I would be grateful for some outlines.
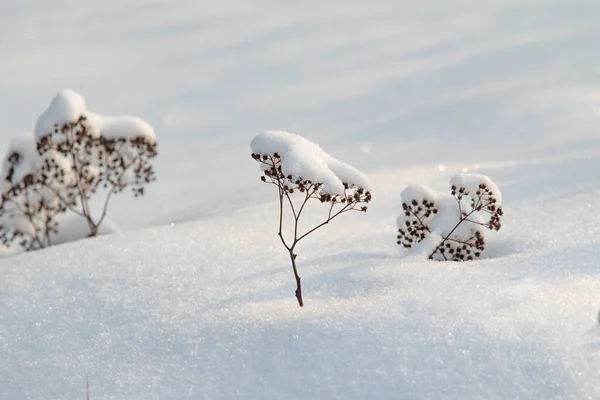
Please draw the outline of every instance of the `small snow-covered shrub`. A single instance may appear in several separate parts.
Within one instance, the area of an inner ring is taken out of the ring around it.
[[[418,245],[428,253],[428,258],[433,260],[464,261],[479,258],[485,248],[484,234],[486,230],[498,231],[501,227],[501,218],[503,214],[500,191],[495,183],[487,176],[478,174],[457,174],[450,179],[450,194],[438,193],[424,186],[412,185],[405,188],[401,193],[403,213],[397,218],[398,234],[398,244],[410,249]]]
[[[50,235],[57,233],[58,225],[57,221],[58,215],[66,210],[66,206],[55,194],[61,187],[60,179],[54,179],[46,173],[48,165],[54,162],[52,157],[44,158],[37,153],[34,136],[29,133],[17,137],[12,140],[3,161],[2,170],[2,179],[0,186],[2,193],[0,209],[0,242],[7,247],[15,241],[25,250],[33,250],[45,247],[50,244]]]
[[[371,201],[371,194],[367,177],[353,167],[334,158],[317,145],[298,135],[283,131],[267,131],[259,134],[251,141],[252,157],[261,164],[262,175],[261,181],[277,186],[279,205],[279,228],[278,235],[289,254],[296,282],[295,294],[301,308],[303,304],[301,281],[296,264],[296,246],[303,239],[338,216],[349,211],[367,211],[367,203]],[[299,221],[307,203],[311,198],[327,205],[328,212],[322,222],[303,232],[299,232]],[[291,238],[285,238],[283,233],[284,219],[284,204],[292,213],[293,234]]]
[[[64,90],[57,94],[35,124],[34,134],[26,134],[12,140],[3,163],[2,200],[0,207],[0,241],[7,246],[18,238],[21,246],[28,250],[44,247],[52,244],[51,236],[58,233],[57,214],[69,211],[83,218],[88,226],[87,236],[97,236],[106,215],[111,196],[121,192],[127,187],[131,187],[135,197],[143,195],[145,185],[155,180],[155,172],[149,160],[157,155],[157,144],[153,129],[148,123],[136,117],[104,117],[87,110],[84,99],[75,91]],[[100,214],[94,216],[90,206],[91,198],[101,188],[106,189]]]

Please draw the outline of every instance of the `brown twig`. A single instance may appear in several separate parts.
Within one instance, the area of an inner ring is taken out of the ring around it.
[[[277,154],[269,155],[252,154],[253,158],[267,167],[261,180],[266,183],[273,184],[278,187],[279,207],[279,226],[278,235],[289,255],[296,283],[295,295],[300,307],[304,306],[301,281],[296,263],[297,255],[294,250],[300,241],[338,216],[349,211],[366,211],[366,206],[356,207],[361,203],[368,203],[371,199],[371,193],[359,188],[351,194],[346,184],[344,192],[340,197],[319,192],[323,185],[298,178],[294,182],[293,177],[284,175],[281,169],[281,158]],[[315,199],[330,203],[329,211],[325,220],[302,234],[299,233],[299,221],[309,199]],[[283,227],[284,203],[288,204],[293,216],[293,237],[288,244],[283,234]],[[291,195],[296,192],[305,193],[300,204],[295,205]],[[333,212],[335,206],[344,204],[339,210]]]

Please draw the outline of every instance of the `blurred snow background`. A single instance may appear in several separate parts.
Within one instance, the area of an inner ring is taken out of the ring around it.
[[[0,142],[6,146],[12,135],[29,130],[54,93],[68,86],[84,95],[91,108],[107,115],[128,113],[146,118],[160,134],[163,154],[160,161],[161,201],[146,203],[138,216],[124,211],[117,219],[127,219],[131,226],[147,224],[150,210],[162,216],[196,208],[191,216],[198,216],[214,198],[214,194],[196,190],[197,177],[185,173],[188,169],[224,172],[244,186],[253,173],[236,165],[246,160],[247,142],[263,129],[283,129],[296,132],[324,146],[337,157],[351,159],[358,168],[381,169],[416,163],[478,162],[518,157],[540,157],[569,149],[572,153],[598,146],[596,133],[600,107],[600,54],[595,47],[600,34],[599,7],[594,0],[530,0],[493,3],[470,0],[413,2],[379,1],[318,2],[242,1],[124,1],[92,2],[28,0],[0,5],[0,46],[4,60],[0,65],[0,117],[5,123]],[[237,195],[239,186],[220,185],[222,178],[211,172],[201,182],[226,199]],[[226,158],[235,167],[223,171]]]

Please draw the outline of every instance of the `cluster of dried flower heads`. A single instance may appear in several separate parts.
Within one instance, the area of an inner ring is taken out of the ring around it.
[[[439,210],[431,200],[424,199],[420,202],[414,199],[408,203],[404,202],[402,206],[404,214],[404,227],[399,227],[398,243],[406,248],[410,248],[415,244],[425,239],[425,238],[431,231],[427,224],[432,220]]]
[[[484,230],[491,230],[498,231],[501,227],[501,219],[503,212],[500,202],[500,192],[489,178],[478,175],[462,176],[462,179],[473,178],[475,183],[478,179],[483,181],[473,185],[452,184],[450,194],[454,200],[453,206],[449,204],[447,197],[434,195],[429,189],[421,189],[421,192],[413,190],[403,192],[403,215],[397,220],[398,228],[397,243],[406,248],[411,248],[434,235],[437,239],[433,246],[433,250],[429,251],[428,258],[433,260],[456,261],[466,261],[480,258],[485,247]],[[428,195],[423,196],[425,190]]]
[[[153,137],[141,134],[105,137],[90,124],[86,116],[81,115],[78,119],[61,124],[54,124],[53,129],[35,140],[34,146],[38,163],[27,159],[27,152],[22,149],[10,149],[5,159],[3,189],[0,206],[0,243],[10,247],[15,241],[26,250],[34,250],[52,245],[52,236],[59,233],[58,215],[70,211],[84,218],[89,228],[89,236],[96,236],[100,227],[106,216],[109,201],[112,195],[122,192],[126,187],[130,187],[135,197],[143,195],[145,186],[156,179],[155,171],[149,160],[157,155],[157,144]],[[101,188],[105,189],[105,196],[101,213],[97,216],[91,215],[90,198]],[[28,171],[21,177],[15,177],[15,173],[19,168]]]

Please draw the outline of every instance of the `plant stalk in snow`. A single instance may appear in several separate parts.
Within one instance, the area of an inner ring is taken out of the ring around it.
[[[304,306],[301,281],[296,263],[297,255],[295,251],[299,242],[309,235],[325,225],[338,216],[349,211],[359,211],[366,212],[367,208],[365,204],[371,200],[371,193],[363,188],[351,188],[349,184],[344,183],[344,192],[338,196],[323,192],[323,184],[301,179],[294,179],[291,175],[285,176],[282,171],[281,164],[282,159],[278,153],[270,155],[264,155],[253,153],[251,157],[265,165],[264,174],[261,178],[262,181],[277,186],[279,201],[279,225],[278,236],[289,254],[296,283],[295,295],[300,307]],[[306,205],[311,198],[329,204],[329,210],[325,220],[303,233],[299,233],[299,222]],[[289,206],[293,219],[293,237],[286,240],[283,232],[285,205]],[[292,198],[294,193],[300,193],[299,201]]]

